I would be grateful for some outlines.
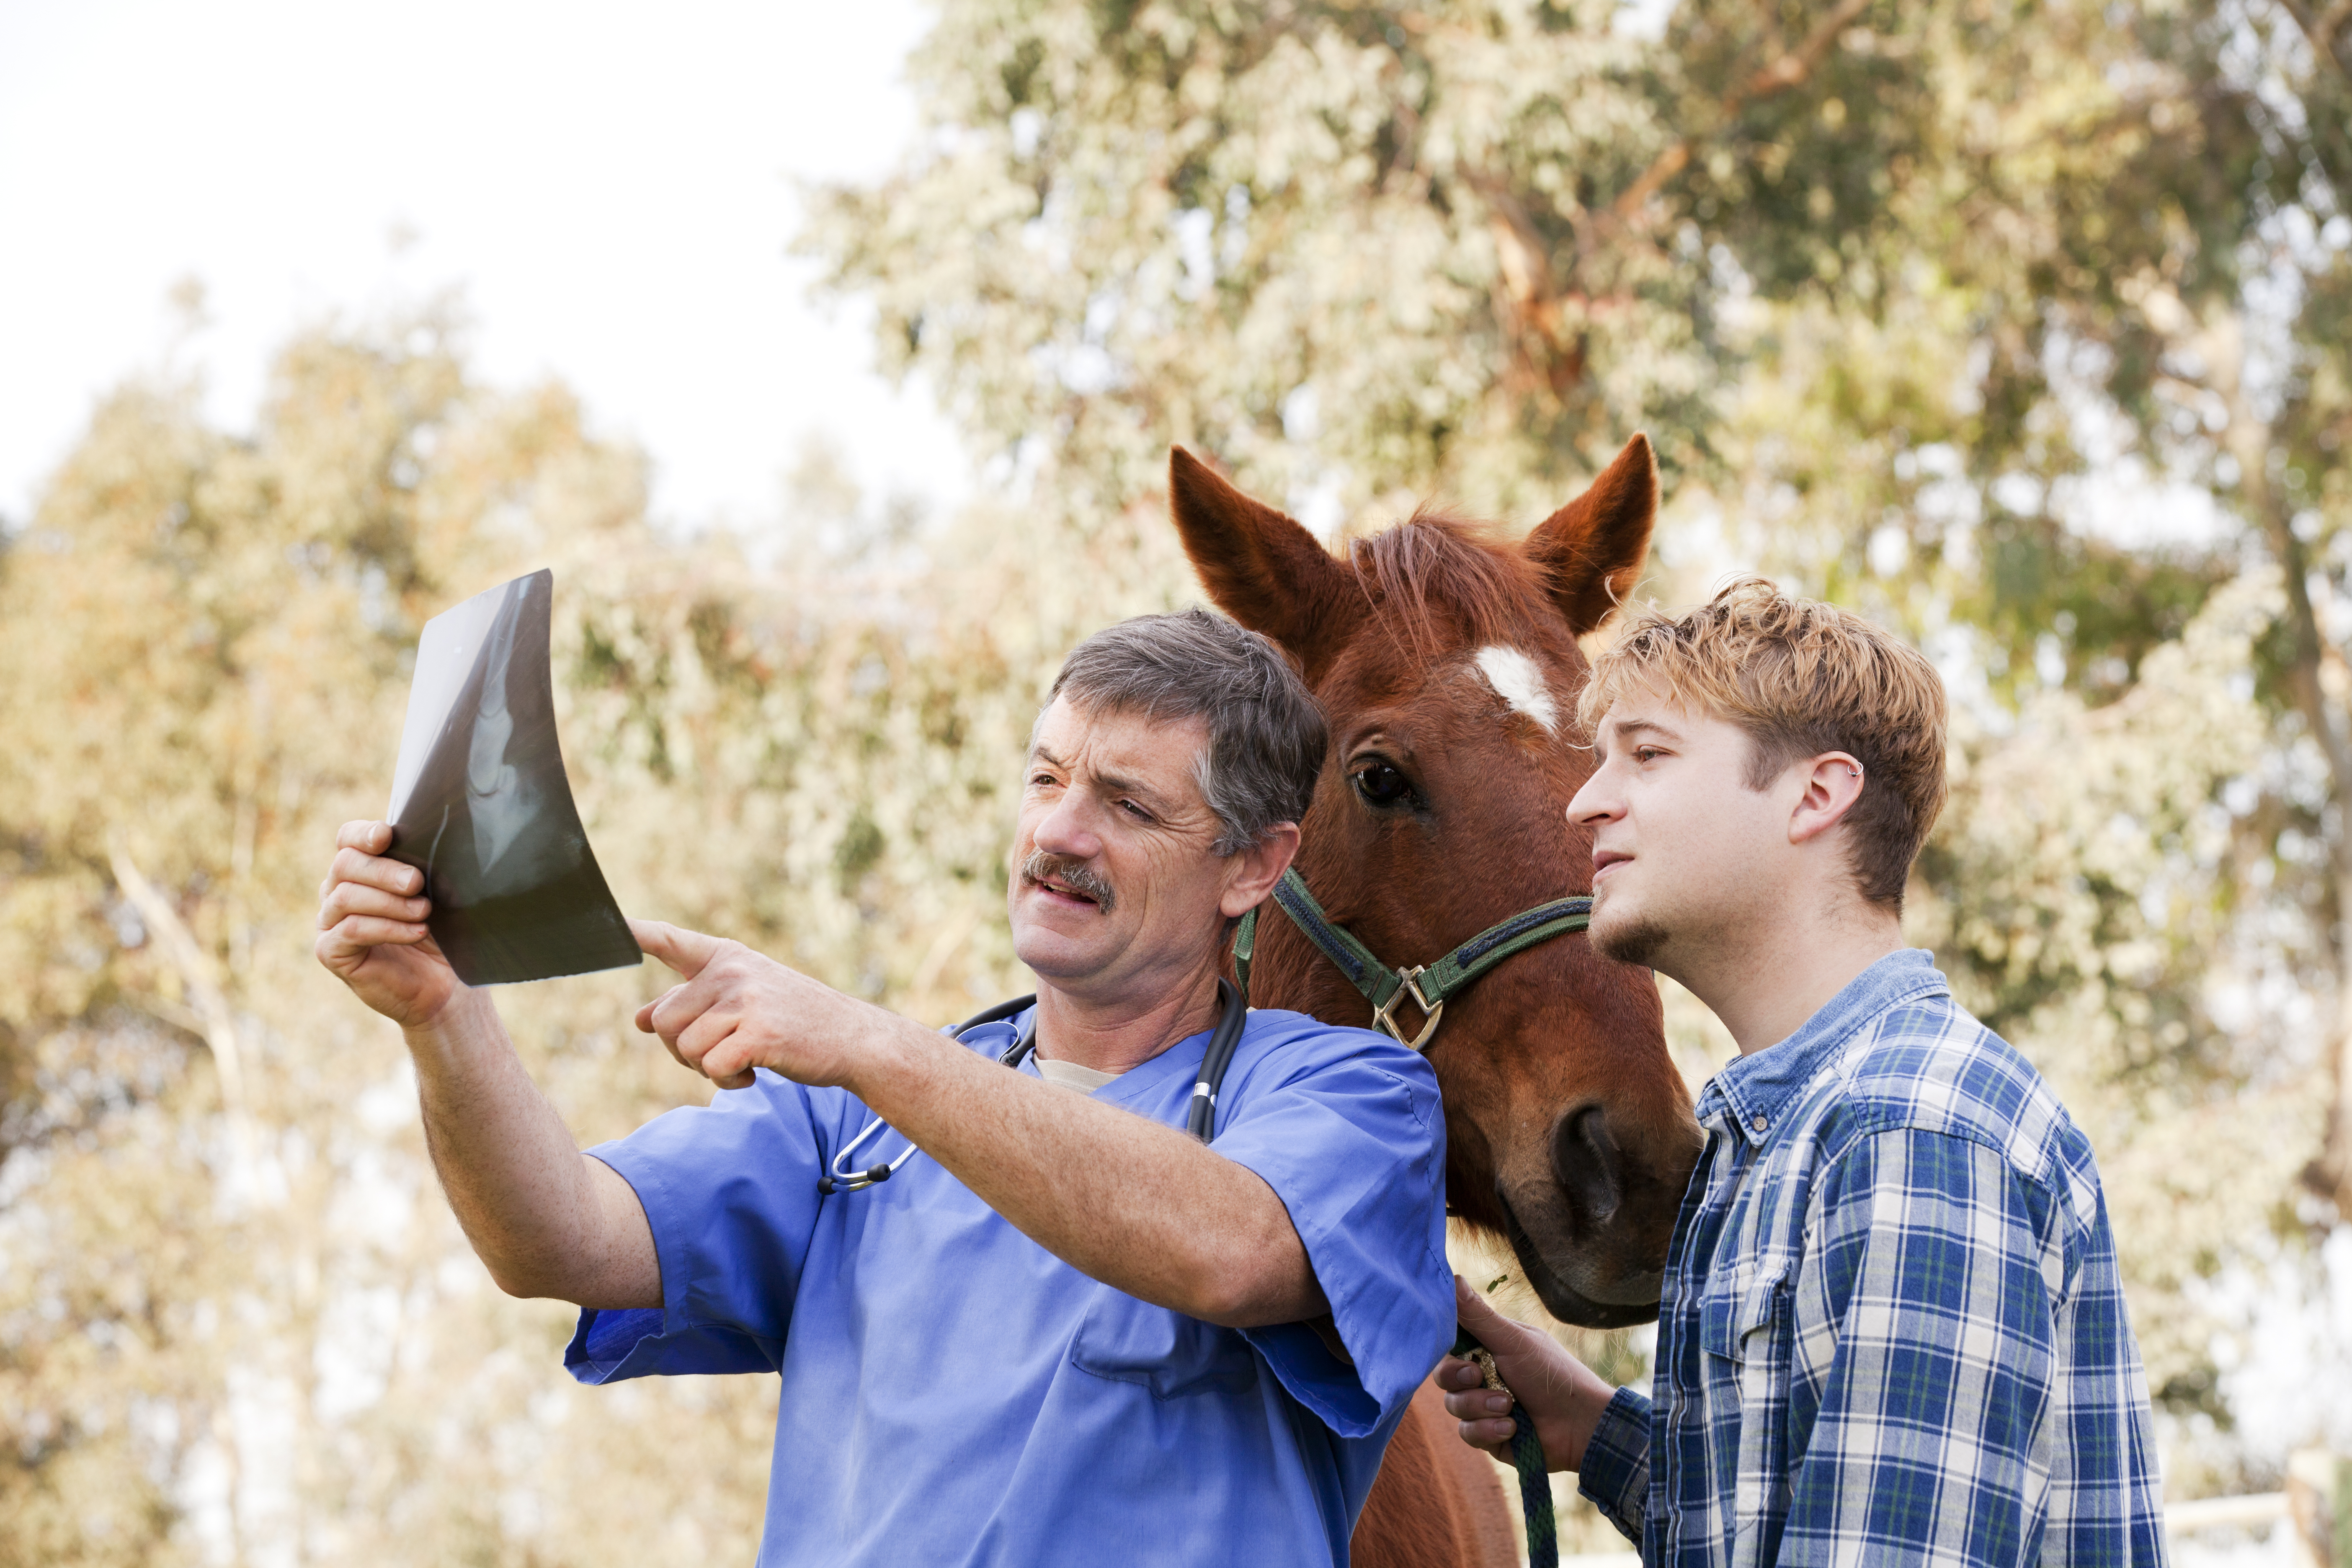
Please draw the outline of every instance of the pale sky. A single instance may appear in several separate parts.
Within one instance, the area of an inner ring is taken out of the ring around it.
[[[334,315],[357,319],[458,284],[476,324],[474,365],[493,384],[517,386],[553,374],[578,389],[601,432],[636,439],[655,459],[655,511],[676,522],[757,521],[775,512],[781,473],[810,430],[836,437],[869,490],[912,489],[950,504],[971,485],[960,447],[920,388],[900,395],[874,374],[863,325],[818,314],[803,298],[810,269],[783,254],[796,220],[793,177],[869,177],[888,166],[916,133],[900,61],[929,20],[915,0],[868,0],[858,5],[679,0],[657,7],[518,0],[412,0],[407,4],[0,0],[0,519],[17,525],[106,388],[167,362],[201,370],[212,416],[232,429],[249,428],[270,355],[299,326]],[[167,293],[188,276],[204,283],[210,325],[182,344]]]

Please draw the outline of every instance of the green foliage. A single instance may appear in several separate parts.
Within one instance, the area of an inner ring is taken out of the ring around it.
[[[2252,639],[2281,607],[2276,581],[2258,573],[2217,593],[2183,635],[2151,652],[2129,691],[2099,708],[2062,689],[2028,702],[2011,736],[1960,735],[1952,807],[1920,867],[1908,921],[1913,938],[1934,948],[1965,1005],[2034,1056],[2098,1150],[2152,1384],[2160,1399],[2226,1418],[2210,1358],[2215,1323],[2197,1310],[2198,1285],[2267,1235],[2323,1127],[2325,1104],[2307,1092],[2307,1068],[2258,1030],[2232,1030],[2215,1016],[2215,1003],[2276,956],[2251,938],[2242,898],[2244,833],[2220,798],[2265,740],[2263,716],[2251,702]]]
[[[1622,243],[1600,205],[1641,171],[1668,134],[1642,81],[1644,49],[1607,31],[1608,5],[1393,7],[1035,5],[1005,1],[949,7],[911,68],[940,128],[928,155],[875,189],[824,192],[806,242],[827,264],[832,288],[873,300],[886,364],[929,371],[986,452],[1042,457],[1040,500],[1082,528],[1156,484],[1169,440],[1202,443],[1276,495],[1330,484],[1350,506],[1438,480],[1487,508],[1529,507],[1609,455],[1643,418],[1669,420],[1695,438],[1706,428],[1704,331],[1690,258],[1651,241]]]

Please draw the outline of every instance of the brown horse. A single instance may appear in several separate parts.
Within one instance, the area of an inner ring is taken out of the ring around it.
[[[1329,914],[1391,966],[1433,963],[1474,935],[1534,905],[1591,889],[1591,837],[1565,815],[1592,764],[1569,733],[1575,699],[1591,672],[1575,638],[1601,623],[1639,573],[1654,520],[1658,490],[1648,441],[1638,435],[1591,488],[1514,546],[1454,520],[1422,515],[1332,556],[1297,522],[1239,492],[1180,448],[1171,454],[1171,515],[1207,593],[1233,618],[1277,640],[1297,661],[1332,721],[1331,750],[1306,822],[1297,868]],[[1570,1323],[1611,1328],[1654,1319],[1669,1230],[1701,1141],[1686,1091],[1664,1045],[1659,997],[1648,972],[1601,957],[1573,934],[1517,953],[1449,1003],[1427,1049],[1444,1097],[1449,1212],[1507,1241],[1545,1308]],[[1355,1534],[1355,1561],[1366,1568],[1516,1562],[1507,1509],[1493,1468],[1458,1440],[1432,1385],[1423,1385],[1392,1444]],[[1341,1024],[1370,1026],[1370,1004],[1271,903],[1261,911],[1251,1000]]]

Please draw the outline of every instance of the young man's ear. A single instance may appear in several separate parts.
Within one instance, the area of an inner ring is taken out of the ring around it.
[[[1789,835],[1792,844],[1807,843],[1835,827],[1859,799],[1864,784],[1860,761],[1843,752],[1832,752],[1796,765],[1805,769],[1804,789],[1791,814]]]

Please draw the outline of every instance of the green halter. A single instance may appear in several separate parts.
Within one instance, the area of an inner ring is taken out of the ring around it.
[[[1296,869],[1287,869],[1275,889],[1272,900],[1372,1005],[1374,1026],[1416,1052],[1425,1049],[1438,1026],[1446,1001],[1503,961],[1554,937],[1588,929],[1592,901],[1590,896],[1571,896],[1534,907],[1476,934],[1432,964],[1391,969],[1345,928],[1331,921]],[[1259,910],[1242,915],[1235,936],[1234,957],[1240,992],[1246,1002]],[[1409,999],[1426,1016],[1421,1032],[1408,1039],[1395,1020],[1395,1010]]]

